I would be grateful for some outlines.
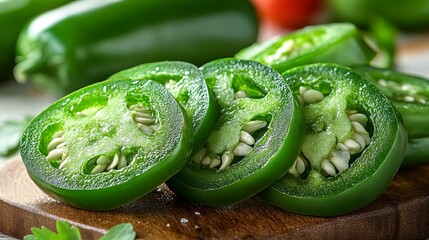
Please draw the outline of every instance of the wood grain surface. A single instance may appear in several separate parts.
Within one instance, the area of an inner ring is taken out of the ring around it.
[[[429,237],[429,164],[408,169],[401,169],[385,193],[371,204],[353,213],[337,217],[326,218],[305,216],[291,213],[275,208],[255,197],[231,207],[220,209],[193,205],[179,199],[164,185],[137,201],[115,210],[103,212],[86,211],[74,208],[51,199],[37,188],[28,176],[21,160],[16,157],[0,167],[0,232],[19,238],[30,233],[30,228],[44,226],[55,230],[55,220],[66,220],[79,228],[84,239],[98,239],[111,227],[120,223],[127,222],[133,225],[139,239],[356,239],[424,239]]]

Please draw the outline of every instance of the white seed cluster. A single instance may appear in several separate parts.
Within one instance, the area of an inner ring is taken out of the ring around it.
[[[342,172],[349,167],[350,156],[356,154],[360,153],[370,144],[371,140],[369,134],[365,128],[367,123],[368,119],[365,115],[355,110],[348,110],[347,115],[351,122],[353,130],[352,136],[342,142],[337,143],[336,149],[330,154],[329,158],[322,161],[321,167],[328,175],[333,176],[338,172]]]
[[[324,99],[324,95],[319,91],[307,87],[301,86],[300,86],[299,90],[299,94],[297,94],[297,98],[300,104],[303,106],[310,104],[316,103],[321,101]]]
[[[127,166],[128,164],[125,156],[120,154],[121,153],[117,153],[112,157],[111,157],[104,155],[99,156],[96,162],[96,166],[92,169],[91,174],[95,174],[103,172],[105,172],[113,170],[118,170],[123,168]]]
[[[309,48],[313,46],[310,42],[304,41],[301,39],[287,39],[289,40],[284,41],[280,47],[273,54],[266,57],[265,61],[268,63],[274,63],[278,61],[282,61],[288,59],[289,57],[297,55],[304,50]]]
[[[353,130],[352,136],[342,142],[338,142],[336,147],[328,156],[328,157],[321,162],[321,169],[331,176],[343,171],[349,167],[349,162],[352,155],[360,153],[370,144],[371,140],[369,134],[365,128],[368,121],[367,115],[358,112],[357,110],[348,110],[347,115],[351,123]],[[304,87],[300,87],[297,97],[300,104],[305,105],[315,103],[322,101],[324,97],[322,93],[316,90]],[[298,176],[304,173],[306,165],[308,164],[308,160],[301,154],[296,160],[292,167],[289,169],[289,173]]]
[[[400,101],[407,102],[411,102],[422,103],[422,104],[426,103],[428,99],[424,96],[418,95],[417,92],[417,88],[411,85],[407,84],[400,84],[396,82],[383,79],[379,79],[381,80],[378,80],[378,84],[381,86],[393,89],[400,90],[408,94],[404,94],[395,96],[396,99]]]
[[[170,91],[174,90],[177,84],[177,81],[171,79],[164,84],[164,85],[167,90]]]
[[[63,138],[64,132],[65,131],[61,130],[59,131],[58,131],[53,135],[52,139],[48,145],[48,155],[46,156],[46,160],[51,161],[56,161],[60,162],[59,169],[62,169],[69,161],[68,154],[68,150],[66,146],[64,136]]]
[[[155,124],[155,120],[150,113],[150,110],[146,107],[140,104],[135,104],[130,106],[130,111],[132,109],[134,117],[133,115],[134,122],[136,122],[139,129],[145,133],[146,134],[151,134],[155,132],[158,128],[158,124]]]
[[[212,168],[218,168],[218,170],[222,170],[230,166],[235,156],[241,156],[245,157],[251,152],[256,141],[252,135],[254,132],[267,126],[267,122],[259,120],[254,120],[249,122],[244,126],[240,132],[239,141],[231,150],[226,150],[220,155],[208,152],[210,151],[206,148],[203,148],[196,153],[192,158],[195,163]]]
[[[306,161],[307,161],[304,156],[298,156],[298,157],[291,168],[287,171],[290,173],[294,175],[294,176],[298,176],[304,173],[307,163],[306,165]]]
[[[241,90],[237,91],[234,95],[234,96],[236,99],[249,98],[249,96],[247,92],[243,90]]]

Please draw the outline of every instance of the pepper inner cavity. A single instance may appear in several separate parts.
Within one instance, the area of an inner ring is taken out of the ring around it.
[[[351,125],[351,131],[345,139],[336,141],[335,147],[325,156],[319,164],[321,166],[313,166],[313,167],[322,171],[326,176],[334,176],[350,167],[350,160],[353,155],[359,154],[370,144],[371,140],[370,135],[365,127],[368,121],[368,119],[366,115],[353,109],[351,110],[345,110],[348,119]],[[323,94],[317,90],[306,87],[300,87],[297,97],[300,103],[304,106],[315,103],[321,102],[324,98]],[[302,152],[289,170],[289,173],[295,176],[302,176],[309,167],[311,162],[303,152]],[[319,140],[321,139],[315,138],[315,139]]]
[[[212,152],[206,147],[199,150],[192,158],[195,163],[202,166],[220,170],[224,170],[233,164],[236,160],[249,155],[257,141],[255,135],[258,131],[262,130],[268,126],[268,122],[261,120],[252,120],[243,126],[239,134],[239,141],[230,149],[226,150],[221,153],[217,154]]]

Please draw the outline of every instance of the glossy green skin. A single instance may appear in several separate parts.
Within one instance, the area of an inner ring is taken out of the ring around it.
[[[15,70],[15,77],[20,81],[30,80],[43,88],[60,94],[69,92],[96,81],[100,81],[121,70],[148,62],[171,60],[180,60],[200,65],[217,58],[231,56],[240,49],[256,41],[257,35],[257,21],[255,12],[248,0],[184,0],[180,1],[170,0],[133,0],[119,1],[115,0],[93,1],[81,0],[42,15],[31,22],[21,35],[18,44],[18,64]]]
[[[303,134],[303,119],[301,110],[294,96],[279,74],[273,70],[257,62],[244,60],[230,59],[216,60],[205,65],[201,68],[208,84],[210,89],[212,89],[220,107],[220,117],[207,142],[209,150],[217,153],[236,145],[241,127],[250,120],[258,116],[272,117],[267,129],[255,144],[251,153],[239,161],[222,170],[208,168],[198,165],[191,160],[177,175],[167,181],[168,187],[181,197],[191,202],[216,207],[230,205],[245,200],[271,184],[288,170],[298,155],[301,146]],[[235,99],[233,94],[240,89],[246,90],[252,98]]]
[[[72,0],[2,0],[0,3],[0,72],[0,79],[6,79],[8,74],[12,75],[12,70],[15,63],[15,55],[16,43],[20,32],[29,20],[37,15],[65,4]]]
[[[327,0],[327,5],[331,12],[338,21],[350,21],[366,28],[375,17],[380,17],[387,21],[396,27],[405,30],[414,30],[427,29],[429,25],[429,2],[425,0],[411,0],[407,1],[399,0],[380,0],[376,1],[370,0]]]
[[[190,152],[192,143],[192,129],[187,115],[170,93],[159,83],[151,81],[118,80],[101,82],[76,91],[54,103],[36,117],[26,128],[21,139],[20,152],[29,175],[36,184],[48,195],[58,200],[78,208],[93,210],[105,210],[115,208],[139,198],[152,190],[176,173],[183,167]],[[128,166],[119,170],[113,170],[92,175],[86,170],[88,161],[102,155],[112,155],[120,150],[123,153],[127,154]],[[147,104],[155,111],[159,128],[155,133],[148,135],[139,130],[137,125],[133,120],[129,106],[136,103]],[[65,131],[64,136],[69,155],[70,162],[60,169],[45,158],[48,153],[47,145],[51,140],[54,133],[61,129]],[[75,113],[92,107],[97,107],[101,109],[93,116],[78,117]]]
[[[409,139],[429,137],[429,81],[422,77],[411,75],[390,69],[383,69],[366,66],[353,66],[353,68],[378,87],[382,91],[401,114],[404,121],[405,127],[408,133]],[[427,99],[425,103],[413,102],[408,102],[397,98],[400,96],[408,95],[413,91],[414,91],[413,95],[418,95]],[[413,89],[406,89],[394,88],[387,86],[382,86],[379,82],[380,78],[387,81],[391,81],[399,85],[408,84]]]
[[[296,177],[288,173],[279,181],[260,193],[263,199],[283,209],[301,214],[321,216],[334,216],[350,212],[368,204],[378,197],[388,186],[396,173],[403,159],[407,141],[407,135],[400,118],[386,97],[373,85],[363,79],[360,75],[348,68],[329,64],[316,64],[296,68],[282,74],[286,81],[294,91],[298,91],[299,86],[304,85],[323,90],[333,100],[333,104],[346,100],[346,105],[361,112],[365,112],[369,119],[367,126],[370,130],[371,144],[354,160],[349,168],[332,177],[326,177],[312,167],[310,167],[307,178]],[[331,105],[327,102],[321,102],[318,114],[325,114],[330,110],[323,107]],[[339,115],[328,113],[332,115],[335,120]],[[313,123],[307,123],[308,128]]]
[[[309,26],[286,35],[276,37],[265,42],[255,44],[242,50],[235,55],[237,58],[244,59],[254,60],[270,66],[280,72],[284,72],[288,69],[298,66],[312,63],[323,62],[329,62],[343,65],[366,64],[370,62],[375,55],[374,51],[366,44],[360,36],[358,30],[354,25],[347,23],[336,23],[334,24],[327,24],[323,25]],[[301,48],[305,44],[300,43],[294,44],[298,47],[293,53],[288,56],[275,57],[286,41],[301,42],[307,44],[307,47]]]
[[[404,158],[401,167],[408,168],[406,167],[411,167],[422,164],[428,164],[429,162],[429,137],[425,137],[427,138],[423,138],[409,139]]]
[[[173,88],[169,90],[187,112],[192,121],[192,126],[194,133],[194,149],[200,149],[207,139],[218,117],[218,109],[217,104],[208,87],[200,70],[195,66],[189,63],[174,61],[167,61],[163,62],[148,63],[124,70],[109,77],[110,80],[121,79],[127,79],[143,81],[147,80],[151,80],[159,82],[164,85],[170,80],[178,82]]]

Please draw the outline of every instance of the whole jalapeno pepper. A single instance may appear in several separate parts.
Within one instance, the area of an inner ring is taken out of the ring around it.
[[[119,1],[115,0],[93,1],[80,0],[41,15],[29,23],[20,36],[17,49],[17,64],[14,75],[19,82],[29,80],[46,89],[60,94],[67,93],[94,82],[103,80],[118,71],[148,62],[171,60],[180,60],[200,65],[217,58],[231,56],[240,49],[254,42],[257,37],[257,21],[255,11],[248,0],[184,0],[180,1],[170,0],[125,0]]]
[[[192,121],[192,126],[194,133],[194,149],[198,149],[202,147],[211,131],[218,117],[218,110],[216,102],[208,88],[201,71],[196,66],[189,63],[176,61],[164,61],[144,64],[124,70],[109,77],[109,80],[124,79],[139,80],[137,81],[151,80],[159,82],[165,86],[169,91],[184,108]]]
[[[12,75],[12,70],[15,63],[15,55],[16,43],[20,32],[28,21],[32,18],[44,12],[56,8],[69,2],[72,0],[2,0],[0,3],[0,72],[0,80],[4,77],[5,80],[8,74]]]
[[[313,64],[292,69],[282,74],[286,81],[297,95],[304,110],[306,128],[303,146],[300,155],[288,173],[277,182],[261,192],[260,196],[265,200],[283,209],[302,214],[322,216],[334,216],[350,212],[371,202],[385,190],[393,178],[402,162],[407,142],[407,135],[400,118],[392,105],[384,95],[373,85],[349,68],[331,64]]]
[[[257,43],[249,47],[242,50],[235,55],[237,58],[244,59],[254,60],[270,66],[280,72],[283,72],[288,69],[301,65],[320,62],[330,62],[343,65],[366,64],[370,62],[376,53],[363,41],[358,30],[353,24],[345,23],[334,23],[322,25],[309,26],[286,35],[276,37],[265,42]]]
[[[72,93],[57,101],[32,120],[23,133],[20,148],[22,158],[30,177],[47,195],[78,208],[94,210],[105,210],[115,208],[139,198],[155,188],[180,170],[185,163],[191,149],[192,139],[192,129],[187,115],[170,93],[160,84],[154,81],[114,80],[97,83]]]
[[[167,181],[168,187],[181,197],[191,202],[211,206],[223,206],[233,204],[248,198],[274,182],[288,170],[297,156],[302,142],[303,122],[302,113],[294,96],[280,75],[274,70],[255,61],[243,60],[229,58],[213,61],[201,67],[204,76],[209,87],[213,92],[219,105],[220,116],[204,147],[194,152],[184,169]]]
[[[391,69],[385,69],[362,65],[360,66],[353,66],[354,70],[358,71],[361,75],[374,84],[387,96],[390,101],[402,115],[409,138],[418,138],[429,137],[429,81],[425,78],[404,73]]]

